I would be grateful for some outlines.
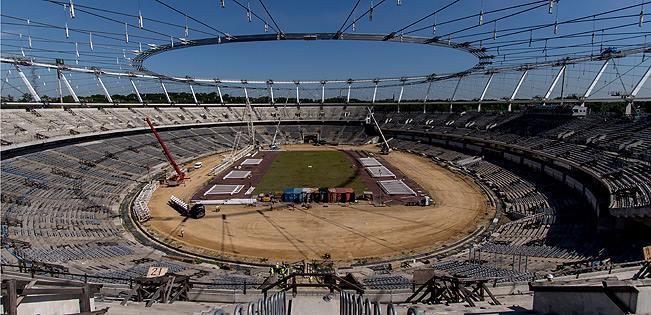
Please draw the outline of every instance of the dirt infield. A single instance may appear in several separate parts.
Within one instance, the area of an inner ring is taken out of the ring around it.
[[[383,158],[429,193],[437,203],[427,207],[394,206],[388,207],[375,207],[364,202],[345,207],[337,205],[316,205],[309,209],[270,209],[265,207],[222,206],[220,212],[214,212],[214,207],[208,207],[204,218],[197,220],[183,218],[166,204],[171,194],[187,199],[209,180],[207,172],[224,158],[218,155],[203,159],[204,168],[191,174],[192,180],[183,186],[173,188],[163,187],[154,192],[149,205],[152,212],[152,219],[144,224],[150,233],[174,246],[206,255],[252,262],[272,262],[320,259],[323,255],[328,254],[337,261],[373,260],[431,251],[461,239],[492,219],[495,209],[489,209],[480,189],[471,181],[436,165],[424,158],[406,153],[394,152]],[[284,146],[283,150],[333,150],[333,147]],[[373,146],[349,148],[377,151]]]

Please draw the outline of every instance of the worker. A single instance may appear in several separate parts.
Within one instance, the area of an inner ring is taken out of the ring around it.
[[[184,236],[184,230],[183,226],[180,230],[179,236],[182,237]]]

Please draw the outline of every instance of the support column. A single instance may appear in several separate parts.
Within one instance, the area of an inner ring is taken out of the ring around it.
[[[351,91],[352,80],[348,80],[348,89],[347,94],[346,103],[347,105],[350,101],[350,97]]]
[[[400,89],[399,96],[397,102],[399,104],[401,103],[404,91],[404,87],[405,85],[404,80],[403,82]]]
[[[248,93],[247,86],[248,82],[244,80],[242,80],[243,87],[245,96],[245,101],[246,109],[248,112],[249,117],[247,121],[247,126],[249,134],[250,137],[251,145],[255,145],[255,134],[253,122],[254,113],[251,105]]]
[[[463,77],[464,76],[460,76],[458,80],[454,90],[451,98],[450,107],[449,109],[450,113],[452,112],[453,108],[453,103],[457,92],[461,81]]]
[[[224,105],[225,104],[223,98],[221,90],[219,85],[215,86],[217,87],[217,91],[219,96],[220,102],[220,104]]]
[[[632,115],[633,107],[634,103],[634,99],[651,75],[651,65],[650,65],[645,73],[640,79],[629,96],[629,101],[626,108],[626,114],[628,115]]]
[[[162,80],[160,80],[160,83],[165,96],[169,104],[172,104],[172,101],[169,95],[165,85],[164,84]]]
[[[401,82],[402,82],[401,86],[397,103],[397,112],[400,113],[400,104],[402,100],[406,79],[402,78],[401,77]]]
[[[57,80],[58,94],[60,102],[61,103],[63,103],[63,93],[61,81],[61,72],[58,68],[57,70]]]
[[[551,95],[552,94],[555,87],[562,76],[563,76],[566,69],[566,65],[563,65],[560,69],[546,93],[543,99],[543,105],[545,105],[545,101],[548,100]]]
[[[193,86],[190,82],[189,84],[189,88],[190,86],[191,93],[193,97],[194,102],[197,106],[199,103],[195,93]]]
[[[523,83],[528,73],[528,69],[525,69],[519,81],[514,90],[514,91],[509,99],[508,111],[511,112],[512,110],[512,101],[516,98],[517,94]]]
[[[299,82],[295,82],[296,86],[296,104],[299,105],[300,105],[300,100],[299,87],[300,83]]]
[[[21,79],[25,85],[32,96],[32,97],[35,102],[41,102],[41,98],[31,84],[17,64],[15,64],[15,68],[19,75]]]
[[[80,103],[80,101],[78,97],[67,79],[64,73],[61,72],[61,70],[56,70],[60,73],[60,77],[63,81],[70,94],[74,100],[75,102]]]
[[[480,112],[481,112],[481,107],[483,100],[484,100],[490,85],[494,76],[494,73],[490,73],[489,79],[488,80],[485,86],[479,99],[477,111]]]
[[[96,77],[109,103],[113,103],[112,97],[104,84],[99,74],[100,73],[96,73]]]
[[[605,71],[610,61],[610,57],[604,61],[604,62],[600,70],[595,77],[584,94],[583,97],[583,101],[581,105],[581,106],[585,106],[585,99],[587,99],[591,94],[599,80]]]
[[[321,81],[322,88],[321,99],[321,104],[324,104],[325,102],[325,87],[326,81]]]
[[[268,86],[269,93],[270,99],[270,105],[274,105],[275,103],[273,88],[273,82],[274,81],[270,80],[267,82]]]
[[[246,86],[246,82],[243,86],[243,88],[245,96],[245,104],[250,104],[249,96],[248,95],[248,91]]]
[[[136,85],[132,78],[129,79],[131,84],[138,99],[138,101],[142,104],[144,103],[142,98]]]
[[[645,73],[640,80],[636,85],[633,90],[630,96],[635,97],[636,97],[639,92],[646,82],[651,76],[651,65],[650,65]]]
[[[429,80],[429,82],[427,90],[425,96],[423,100],[423,113],[426,113],[426,103],[428,100],[431,89],[432,84],[433,80]]]
[[[372,100],[372,104],[374,104],[376,100],[376,98],[378,86],[379,81],[378,80],[374,80],[375,86],[374,85],[374,90]]]

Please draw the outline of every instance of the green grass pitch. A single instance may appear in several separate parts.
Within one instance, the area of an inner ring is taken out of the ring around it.
[[[276,157],[256,188],[254,193],[269,192],[275,192],[282,191],[286,188],[299,187],[326,187],[330,188],[339,187],[349,187],[354,189],[357,195],[367,189],[363,179],[357,176],[357,170],[345,153],[338,151],[281,151]]]

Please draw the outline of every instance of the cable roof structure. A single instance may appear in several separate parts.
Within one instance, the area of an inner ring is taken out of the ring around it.
[[[564,10],[564,3],[558,0],[497,1],[451,0],[437,2],[427,11],[408,11],[413,2],[397,0],[353,0],[342,5],[344,11],[328,12],[341,18],[331,21],[331,28],[314,31],[310,25],[296,25],[280,3],[268,1],[246,2],[239,0],[204,1],[200,4],[168,0],[139,0],[125,6],[112,3],[75,0],[28,0],[37,10],[2,10],[2,94],[4,102],[18,101],[16,94],[25,102],[64,102],[64,97],[71,103],[97,102],[86,96],[103,94],[107,103],[113,103],[112,94],[135,95],[134,102],[149,103],[141,94],[165,94],[168,103],[175,103],[170,94],[189,93],[201,104],[247,103],[320,103],[324,102],[390,104],[406,102],[415,103],[498,102],[515,103],[534,100],[544,103],[615,101],[651,98],[647,82],[651,69],[651,28],[648,23],[650,0],[627,0],[605,7],[588,3],[579,11]],[[309,78],[300,73],[285,75],[283,79],[263,77],[229,77],[218,75],[206,77],[196,73],[164,73],[149,67],[148,60],[174,51],[177,55],[192,47],[232,45],[272,41],[313,42],[381,42],[447,49],[462,57],[474,60],[467,68],[456,71],[440,71],[437,66],[441,60],[423,63],[421,73],[407,73],[390,76],[362,76],[344,72],[336,77]]]

